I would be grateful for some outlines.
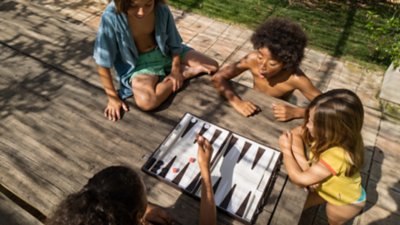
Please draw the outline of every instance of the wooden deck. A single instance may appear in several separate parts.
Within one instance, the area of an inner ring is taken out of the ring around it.
[[[179,120],[184,113],[188,112],[240,134],[270,146],[278,147],[278,137],[282,131],[294,126],[297,122],[279,123],[274,120],[270,108],[271,103],[279,101],[237,84],[236,89],[243,97],[251,99],[262,108],[263,112],[252,118],[244,118],[238,114],[221,99],[210,84],[209,77],[203,77],[191,80],[187,86],[156,111],[149,113],[138,111],[130,99],[130,112],[126,113],[122,121],[115,123],[106,120],[103,116],[102,111],[106,103],[106,98],[100,85],[91,56],[95,31],[91,28],[58,14],[53,11],[24,0],[5,0],[0,3],[0,120],[0,182],[8,197],[0,195],[1,203],[0,214],[1,218],[9,209],[30,222],[17,222],[11,218],[3,224],[40,224],[39,220],[50,215],[60,201],[67,195],[80,189],[92,175],[106,166],[122,164],[139,169]],[[266,205],[255,224],[297,224],[306,195],[303,190],[293,186],[288,180],[285,172],[281,170]],[[150,201],[170,208],[182,224],[196,224],[199,210],[199,202],[175,189],[149,176],[142,174],[148,189]],[[219,224],[242,224],[226,216],[219,213]]]

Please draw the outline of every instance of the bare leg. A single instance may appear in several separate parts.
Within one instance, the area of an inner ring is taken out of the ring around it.
[[[132,88],[136,104],[141,110],[148,111],[154,109],[162,103],[171,95],[172,91],[172,81],[164,80],[163,82],[157,83],[160,77],[151,75],[137,75],[132,81]]]
[[[305,210],[309,208],[314,206],[319,205],[326,202],[323,198],[322,198],[315,192],[309,192],[306,202],[304,206],[304,209],[302,210]]]
[[[339,225],[343,224],[357,215],[363,209],[365,205],[365,201],[357,204],[353,204],[345,205],[341,206],[333,205],[329,203],[326,206],[326,212],[328,219],[329,224],[332,225]]]
[[[218,69],[218,63],[214,60],[207,56],[201,53],[194,50],[189,50],[186,54],[183,60],[182,59],[183,71],[183,76],[187,79],[193,77],[202,73],[212,74],[216,72]]]
[[[330,225],[340,225],[345,223],[350,220],[354,217],[358,215],[364,207],[365,205],[365,201],[357,204],[342,205],[340,206],[330,204],[326,204],[326,214],[328,218],[328,221]]]

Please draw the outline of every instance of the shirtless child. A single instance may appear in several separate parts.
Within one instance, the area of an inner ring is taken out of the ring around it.
[[[182,39],[177,29],[172,15],[167,5],[161,0],[115,0],[110,2],[103,14],[96,39],[94,51],[94,56],[102,84],[108,97],[108,104],[103,114],[110,120],[115,121],[121,118],[121,110],[128,111],[128,107],[124,100],[133,94],[136,104],[141,110],[148,111],[156,108],[162,103],[174,92],[181,88],[183,81],[200,73],[213,74],[218,68],[218,63],[206,56],[182,44]],[[116,71],[120,86],[117,94],[113,84],[110,70],[113,66]]]
[[[252,116],[260,111],[259,107],[247,100],[243,100],[237,95],[229,84],[229,80],[239,75],[246,70],[250,70],[253,76],[253,81],[254,89],[271,96],[287,100],[290,95],[297,89],[310,101],[321,93],[311,82],[307,76],[299,69],[299,65],[304,55],[304,51],[307,42],[307,38],[300,26],[292,22],[282,19],[275,18],[267,21],[257,28],[251,39],[255,50],[251,52],[239,61],[224,67],[217,72],[213,77],[213,82],[215,87],[229,102],[240,114],[247,117]],[[277,104],[272,106],[275,118],[279,121],[287,121],[292,119],[304,117],[305,109],[282,104]]]

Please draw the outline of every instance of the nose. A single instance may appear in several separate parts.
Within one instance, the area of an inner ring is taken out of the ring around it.
[[[260,65],[261,69],[266,70],[267,68],[267,60],[262,60],[260,63]]]
[[[138,10],[137,14],[140,18],[141,17],[144,15],[144,10],[141,6]]]

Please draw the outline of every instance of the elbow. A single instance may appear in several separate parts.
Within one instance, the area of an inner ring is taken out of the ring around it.
[[[310,185],[306,182],[306,180],[300,175],[302,174],[297,174],[295,175],[289,175],[289,177],[292,183],[300,187],[306,187]]]
[[[307,187],[307,185],[306,185],[302,182],[294,179],[290,179],[292,183],[296,185],[297,186],[298,186],[302,188]]]
[[[219,88],[221,85],[223,78],[217,73],[215,74],[211,77],[211,82],[212,80],[213,85],[216,89],[220,89]]]

